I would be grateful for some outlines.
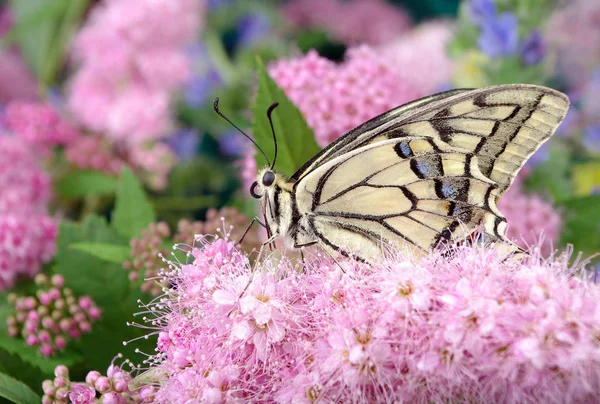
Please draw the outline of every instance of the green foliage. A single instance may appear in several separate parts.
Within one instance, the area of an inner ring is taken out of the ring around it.
[[[270,125],[266,115],[267,110],[271,104],[278,101],[279,105],[273,113],[273,122],[278,144],[278,154],[276,167],[277,171],[289,177],[307,161],[320,151],[313,134],[297,107],[290,101],[269,75],[260,58],[257,62],[259,87],[255,104],[252,109],[254,119],[253,132],[255,140],[264,151],[269,159],[273,159],[275,150]],[[256,158],[258,167],[263,167],[266,163],[261,153],[257,151]]]
[[[81,225],[62,221],[59,235],[55,271],[65,277],[67,286],[71,288],[77,296],[89,295],[102,310],[102,319],[93,325],[93,333],[84,335],[76,347],[85,358],[88,369],[105,369],[112,358],[119,353],[132,360],[138,358],[134,351],[138,347],[145,352],[152,352],[152,341],[142,339],[134,344],[123,346],[123,342],[142,337],[148,332],[126,324],[134,319],[134,313],[139,311],[137,300],[149,301],[151,297],[139,291],[139,285],[130,283],[126,272],[119,263],[111,262],[91,254],[72,247],[73,244],[86,245],[88,250],[98,251],[102,245],[107,245],[126,247],[129,239],[123,237],[107,224],[105,220],[96,216],[90,216]],[[93,243],[100,243],[101,246],[93,247]]]
[[[115,209],[113,215],[111,225],[119,234],[129,239],[139,236],[141,230],[145,228],[151,223],[155,221],[155,214],[153,209],[145,194],[141,185],[129,167],[124,167],[120,176],[117,188]]]
[[[570,179],[571,155],[568,148],[558,139],[554,138],[551,140],[548,160],[538,164],[527,178],[526,183],[529,190],[544,194],[550,193],[552,201],[559,202],[570,198],[573,194],[572,183]]]
[[[129,246],[123,245],[118,245],[106,243],[75,243],[70,246],[70,248],[82,251],[101,259],[110,262],[117,264],[121,264],[130,258],[130,250]]]
[[[64,62],[70,39],[77,28],[80,20],[88,6],[90,0],[11,0],[10,4],[15,17],[14,27],[5,40],[5,42],[16,41],[19,45],[22,52],[31,69],[41,82],[45,89],[54,83]]]
[[[76,171],[65,176],[56,184],[59,194],[64,197],[71,198],[82,198],[91,195],[97,195],[112,194],[116,192],[117,186],[117,178],[98,171]]]
[[[25,384],[5,374],[0,373],[0,397],[3,397],[17,404],[35,404],[39,403],[41,399]]]
[[[562,243],[566,244],[569,243],[574,245],[576,251],[582,251],[588,254],[594,254],[600,252],[600,195],[590,195],[592,196],[578,197],[569,199],[563,202],[560,206],[564,211],[562,216],[565,222],[562,234]]]

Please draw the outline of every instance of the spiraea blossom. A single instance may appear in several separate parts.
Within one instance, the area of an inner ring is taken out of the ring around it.
[[[56,222],[47,214],[47,205],[50,199],[51,191],[50,177],[39,167],[36,154],[25,140],[19,137],[0,133],[0,148],[2,155],[0,162],[0,228],[0,290],[12,287],[18,276],[32,277],[40,271],[42,264],[49,261],[54,254],[57,231]]]
[[[396,252],[367,264],[312,255],[302,264],[272,255],[256,264],[254,275],[248,256],[227,239],[217,238],[189,250],[190,263],[174,265],[166,275],[174,286],[147,308],[158,336],[157,353],[146,361],[148,368],[141,378],[156,389],[151,399],[159,403],[279,402],[283,403],[342,402],[593,402],[600,388],[599,286],[568,268],[568,256],[545,260],[534,254],[521,262],[501,259],[493,248],[481,246],[458,246],[447,252],[435,252],[418,262],[408,253]]]
[[[142,230],[139,238],[130,239],[131,259],[124,262],[122,267],[129,271],[129,279],[134,282],[142,278],[141,290],[156,296],[162,294],[164,286],[169,286],[169,280],[160,273],[165,266],[163,257],[170,257],[170,250],[164,247],[172,236],[172,242],[189,245],[194,243],[195,234],[214,234],[229,230],[223,228],[227,222],[231,229],[231,237],[237,240],[241,238],[243,231],[250,222],[249,218],[234,208],[225,207],[218,210],[212,208],[207,211],[205,220],[191,222],[185,218],[178,222],[176,231],[172,232],[167,223],[163,221],[150,224],[147,228]],[[246,234],[241,244],[243,250],[249,252],[260,247],[261,240],[259,231],[257,227],[252,227]]]
[[[73,53],[79,67],[72,80],[69,95],[69,105],[74,116],[85,126],[94,131],[106,134],[112,138],[132,142],[159,138],[166,135],[171,125],[170,100],[173,92],[181,89],[190,76],[190,69],[184,48],[193,41],[199,30],[201,10],[204,4],[202,0],[183,0],[179,1],[161,0],[134,0],[130,1],[104,0],[95,7],[84,26],[75,39]]]
[[[446,48],[453,34],[451,21],[435,20],[421,24],[411,31],[379,47],[378,52],[384,57],[390,60],[393,67],[392,71],[404,82],[410,83],[425,95],[434,93],[439,91],[450,82],[454,69],[455,64],[448,55]]]
[[[294,0],[287,3],[283,8],[283,12],[287,19],[297,26],[322,29],[329,33],[333,39],[350,45],[365,44],[377,45],[387,42],[409,30],[411,25],[410,16],[402,9],[384,0]]]
[[[48,153],[53,146],[68,146],[77,140],[81,136],[75,127],[60,116],[55,109],[46,103],[40,102],[13,101],[6,106],[4,113],[4,125],[16,135],[21,137],[27,141],[39,154],[44,155]]]
[[[54,372],[55,378],[51,380],[45,380],[42,385],[43,393],[42,404],[65,404],[69,403],[78,404],[91,404],[95,403],[122,404],[148,402],[152,402],[146,399],[154,394],[154,388],[149,386],[137,390],[132,383],[133,376],[122,366],[114,365],[114,359],[104,375],[95,370],[88,372],[84,382],[74,382],[70,380],[68,367],[61,365],[57,366]],[[121,358],[119,354],[116,359]],[[125,361],[126,365],[130,363]]]
[[[311,51],[305,56],[290,60],[281,60],[269,66],[269,73],[286,94],[298,107],[313,130],[318,144],[325,146],[351,129],[383,112],[424,95],[421,89],[395,75],[396,68],[389,60],[381,57],[374,49],[367,46],[362,46],[348,49],[344,63],[337,64],[318,55],[316,51]]]
[[[16,313],[7,318],[7,326],[8,334],[12,337],[22,337],[29,346],[38,347],[41,354],[45,356],[51,356],[57,351],[64,351],[69,340],[80,338],[83,333],[88,333],[92,331],[92,323],[100,318],[101,311],[89,296],[76,297],[70,289],[64,286],[64,278],[60,275],[54,275],[50,280],[45,274],[38,274],[34,280],[39,288],[35,296],[28,296],[18,297],[14,294],[9,294],[9,302],[15,306]]]

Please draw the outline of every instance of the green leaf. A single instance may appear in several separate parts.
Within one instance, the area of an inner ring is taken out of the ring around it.
[[[17,42],[24,57],[35,74],[45,88],[53,84],[63,63],[73,32],[78,28],[79,22],[89,4],[89,0],[11,0],[10,5],[15,17],[15,24],[4,43]]]
[[[98,171],[76,171],[64,177],[58,182],[57,187],[58,191],[62,196],[70,198],[80,198],[91,195],[102,195],[115,193],[117,186],[117,178]]]
[[[564,210],[563,215],[564,220],[563,231],[561,235],[563,244],[570,243],[574,245],[575,251],[582,251],[586,253],[592,254],[600,252],[600,208],[600,195],[593,195],[591,196],[573,198],[563,202],[561,205]]]
[[[42,399],[36,394],[26,385],[20,381],[0,372],[0,397],[3,397],[17,404],[38,404]]]
[[[52,374],[55,367],[61,364],[68,366],[81,362],[83,359],[79,354],[71,352],[60,353],[58,356],[49,358],[42,356],[37,347],[31,347],[26,344],[23,339],[15,338],[10,337],[3,332],[0,336],[0,348],[10,354],[17,356],[22,361],[28,365],[39,369],[46,374]]]
[[[91,215],[81,225],[64,221],[60,226],[58,241],[58,249],[55,259],[55,272],[65,276],[65,284],[78,296],[89,295],[102,310],[102,318],[92,326],[92,333],[83,335],[81,341],[76,345],[92,369],[105,369],[113,358],[120,353],[133,361],[140,357],[135,352],[136,347],[145,352],[153,352],[153,341],[142,338],[148,331],[126,324],[134,320],[134,313],[139,312],[138,299],[147,302],[151,300],[151,296],[142,293],[139,288],[139,284],[131,282],[121,264],[108,261],[70,246],[77,244],[92,244],[125,245],[128,241],[108,225],[103,218]],[[131,340],[141,338],[136,344],[123,346],[123,342]]]
[[[131,258],[129,246],[105,243],[88,243],[85,242],[81,243],[75,243],[70,245],[70,248],[80,250],[106,261],[118,264],[121,264]]]
[[[526,180],[527,187],[531,190],[540,193],[550,193],[554,201],[558,203],[563,200],[569,199],[573,194],[573,187],[570,179],[571,161],[571,154],[567,145],[557,139],[552,139],[549,151],[549,158],[536,166]]]
[[[317,144],[313,134],[297,107],[290,101],[269,75],[262,61],[258,58],[257,62],[259,87],[255,104],[252,109],[254,121],[253,130],[254,137],[259,146],[263,149],[269,159],[273,159],[275,150],[270,125],[266,115],[267,110],[272,103],[278,102],[279,106],[273,113],[273,123],[277,137],[278,153],[276,167],[277,171],[289,177],[317,153],[321,150]],[[256,158],[258,167],[263,167],[266,163],[261,153],[257,151]]]
[[[112,227],[120,234],[129,239],[139,236],[141,230],[145,228],[151,223],[155,221],[155,213],[143,190],[142,186],[133,173],[128,167],[124,167],[118,182],[115,208],[112,219]]]

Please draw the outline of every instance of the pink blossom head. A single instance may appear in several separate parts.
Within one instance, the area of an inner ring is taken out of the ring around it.
[[[96,393],[95,389],[85,384],[81,383],[76,383],[71,386],[71,390],[69,394],[69,398],[71,403],[78,404],[91,404],[96,397]]]
[[[402,80],[395,73],[390,61],[382,57],[370,47],[362,46],[347,50],[345,61],[338,65],[318,55],[316,51],[310,51],[307,55],[297,59],[277,61],[269,67],[269,73],[286,94],[299,108],[310,126],[314,131],[316,139],[321,146],[325,146],[360,124],[388,110],[419,97],[423,93],[411,83]]]
[[[401,80],[410,83],[424,94],[439,92],[441,88],[449,83],[454,70],[454,63],[450,58],[447,51],[447,47],[452,37],[452,24],[448,21],[429,21],[418,26],[412,31],[393,40],[379,47],[379,51],[383,57],[388,58],[394,67],[393,72],[397,74]]]
[[[11,287],[18,276],[25,276],[32,277],[40,271],[42,264],[49,261],[55,252],[55,242],[57,233],[56,222],[46,214],[47,204],[50,199],[50,177],[39,168],[34,152],[25,140],[16,136],[0,134],[0,149],[3,153],[3,157],[0,161],[0,188],[4,191],[0,192],[0,290]]]
[[[83,125],[97,132],[101,132],[113,139],[130,143],[136,143],[165,137],[171,126],[171,100],[173,93],[181,88],[190,77],[190,67],[185,52],[185,47],[194,40],[200,27],[203,4],[201,0],[186,0],[174,2],[134,0],[126,2],[107,0],[93,9],[86,23],[75,39],[73,51],[79,68],[70,82],[69,105],[72,113]]]
[[[366,264],[340,259],[337,263],[320,255],[312,255],[303,263],[294,263],[284,257],[268,256],[252,271],[247,256],[226,240],[205,241],[193,251],[194,261],[167,273],[174,288],[152,306],[157,316],[151,323],[160,329],[158,352],[151,360],[152,368],[146,373],[147,381],[157,388],[153,399],[164,402],[220,401],[245,401],[309,402],[320,401],[365,402],[399,401],[416,402],[445,401],[460,397],[468,401],[506,402],[591,401],[600,385],[600,351],[596,331],[600,310],[590,309],[600,297],[600,288],[567,268],[568,256],[546,261],[535,254],[521,261],[506,262],[493,246],[454,246],[450,253],[434,252],[422,259],[395,253]]]
[[[330,33],[333,38],[350,45],[363,44],[369,44],[374,45],[384,43],[407,31],[411,25],[411,20],[408,14],[402,9],[383,0],[352,0],[348,1],[332,0],[294,0],[286,4],[283,9],[284,15],[291,21],[298,26],[323,29]]]
[[[63,119],[59,115],[50,105],[43,103],[37,103],[17,101],[8,104],[5,111],[4,120],[7,127],[15,134],[23,138],[33,146],[38,152],[43,154],[48,152],[51,147],[61,145],[67,145],[74,141],[79,135],[78,131],[70,124]]]

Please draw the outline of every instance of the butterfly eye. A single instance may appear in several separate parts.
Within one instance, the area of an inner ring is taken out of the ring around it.
[[[272,185],[275,179],[275,176],[273,172],[269,171],[267,171],[263,176],[262,180],[262,184],[265,186],[269,186]]]
[[[252,196],[253,197],[257,199],[261,199],[263,197],[256,192],[256,187],[258,186],[258,182],[256,181],[254,182],[253,182],[250,188],[250,193]]]

